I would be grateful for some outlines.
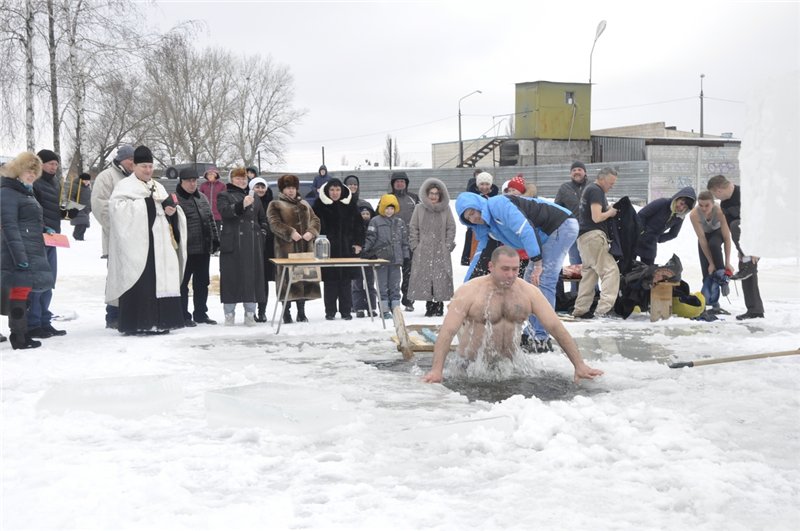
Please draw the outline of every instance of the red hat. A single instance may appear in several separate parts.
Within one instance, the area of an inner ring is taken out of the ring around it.
[[[513,188],[517,190],[523,195],[526,191],[526,184],[524,178],[519,174],[510,180],[508,184],[508,188]]]

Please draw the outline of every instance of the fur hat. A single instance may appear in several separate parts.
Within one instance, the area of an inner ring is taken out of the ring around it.
[[[191,164],[191,166],[180,170],[179,175],[179,179],[182,180],[196,179],[199,177],[195,166]]]
[[[86,173],[82,173],[79,175],[79,179],[83,181],[91,181],[92,178],[90,174]]]
[[[574,161],[576,162],[573,162],[570,168],[570,172],[571,171],[576,168],[580,168],[584,170],[585,173],[586,171],[586,169],[585,164],[579,161]]]
[[[134,150],[134,155],[133,159],[135,164],[146,163],[153,163],[153,155],[150,149],[147,146],[141,145]]]
[[[482,172],[476,176],[476,185],[484,184],[489,184],[489,185],[493,184],[493,179],[492,175],[487,172]]]
[[[129,144],[122,144],[118,149],[116,154],[114,158],[115,161],[120,162],[128,159],[132,159],[134,156],[134,147]]]
[[[377,211],[379,215],[384,215],[385,210],[388,206],[392,206],[395,210],[395,214],[399,213],[400,207],[397,198],[394,194],[384,194],[380,199],[378,204]]]
[[[294,175],[288,174],[280,177],[277,182],[278,189],[282,192],[284,188],[289,187],[294,187],[299,189],[299,178]]]
[[[233,182],[232,181],[234,177],[247,177],[247,175],[246,168],[242,167],[236,167],[229,172],[229,181]]]
[[[38,179],[42,172],[42,163],[39,157],[33,153],[25,151],[21,153],[16,157],[4,165],[0,169],[0,174],[7,177],[18,178],[24,171],[32,171]]]
[[[50,150],[46,149],[41,149],[37,154],[37,155],[43,164],[47,163],[51,161],[59,161],[58,155],[54,152]]]

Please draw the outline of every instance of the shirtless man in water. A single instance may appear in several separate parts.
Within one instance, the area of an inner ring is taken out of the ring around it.
[[[573,365],[575,382],[582,378],[589,379],[602,375],[603,371],[591,368],[583,360],[576,344],[538,288],[518,278],[519,256],[515,250],[507,246],[500,246],[492,253],[488,275],[474,279],[461,286],[455,293],[435,342],[432,370],[422,378],[427,383],[442,382],[444,364],[454,337],[459,332],[459,354],[466,359],[474,360],[481,348],[487,348],[497,355],[512,358],[519,344],[518,328],[532,313],[536,315],[547,330],[557,341]],[[483,337],[488,333],[491,337]]]

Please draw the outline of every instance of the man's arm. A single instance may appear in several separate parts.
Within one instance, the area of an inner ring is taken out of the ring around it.
[[[609,207],[607,211],[603,212],[601,203],[592,203],[590,207],[591,207],[591,216],[594,223],[599,223],[606,220],[614,217],[617,213],[617,209],[613,207]]]
[[[539,290],[528,284],[527,291],[531,300],[533,312],[547,331],[553,336],[564,351],[574,368],[574,379],[576,383],[581,379],[592,379],[603,374],[602,370],[595,369],[587,365],[581,355],[577,345],[545,297]]]
[[[448,310],[438,334],[434,347],[434,352],[432,368],[423,378],[423,382],[432,383],[441,382],[443,378],[443,370],[445,361],[450,349],[453,339],[461,327],[465,319],[469,309],[464,300],[463,294],[459,298],[459,292],[463,290],[466,284],[456,291],[452,303],[448,306]]]

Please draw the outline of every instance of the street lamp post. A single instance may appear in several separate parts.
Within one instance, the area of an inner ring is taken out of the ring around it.
[[[589,83],[591,86],[592,74],[592,61],[593,53],[596,43],[598,39],[604,31],[607,23],[606,20],[601,20],[597,27],[595,36],[592,48],[590,54],[590,66],[589,79]]]
[[[464,157],[462,135],[462,131],[461,118],[462,114],[460,105],[463,100],[472,95],[478,93],[482,93],[482,90],[476,90],[460,98],[458,102],[458,124],[459,146],[459,161],[456,167],[462,167],[464,161]]]
[[[700,138],[704,137],[704,101],[703,84],[703,80],[706,75],[702,74],[700,76]]]

